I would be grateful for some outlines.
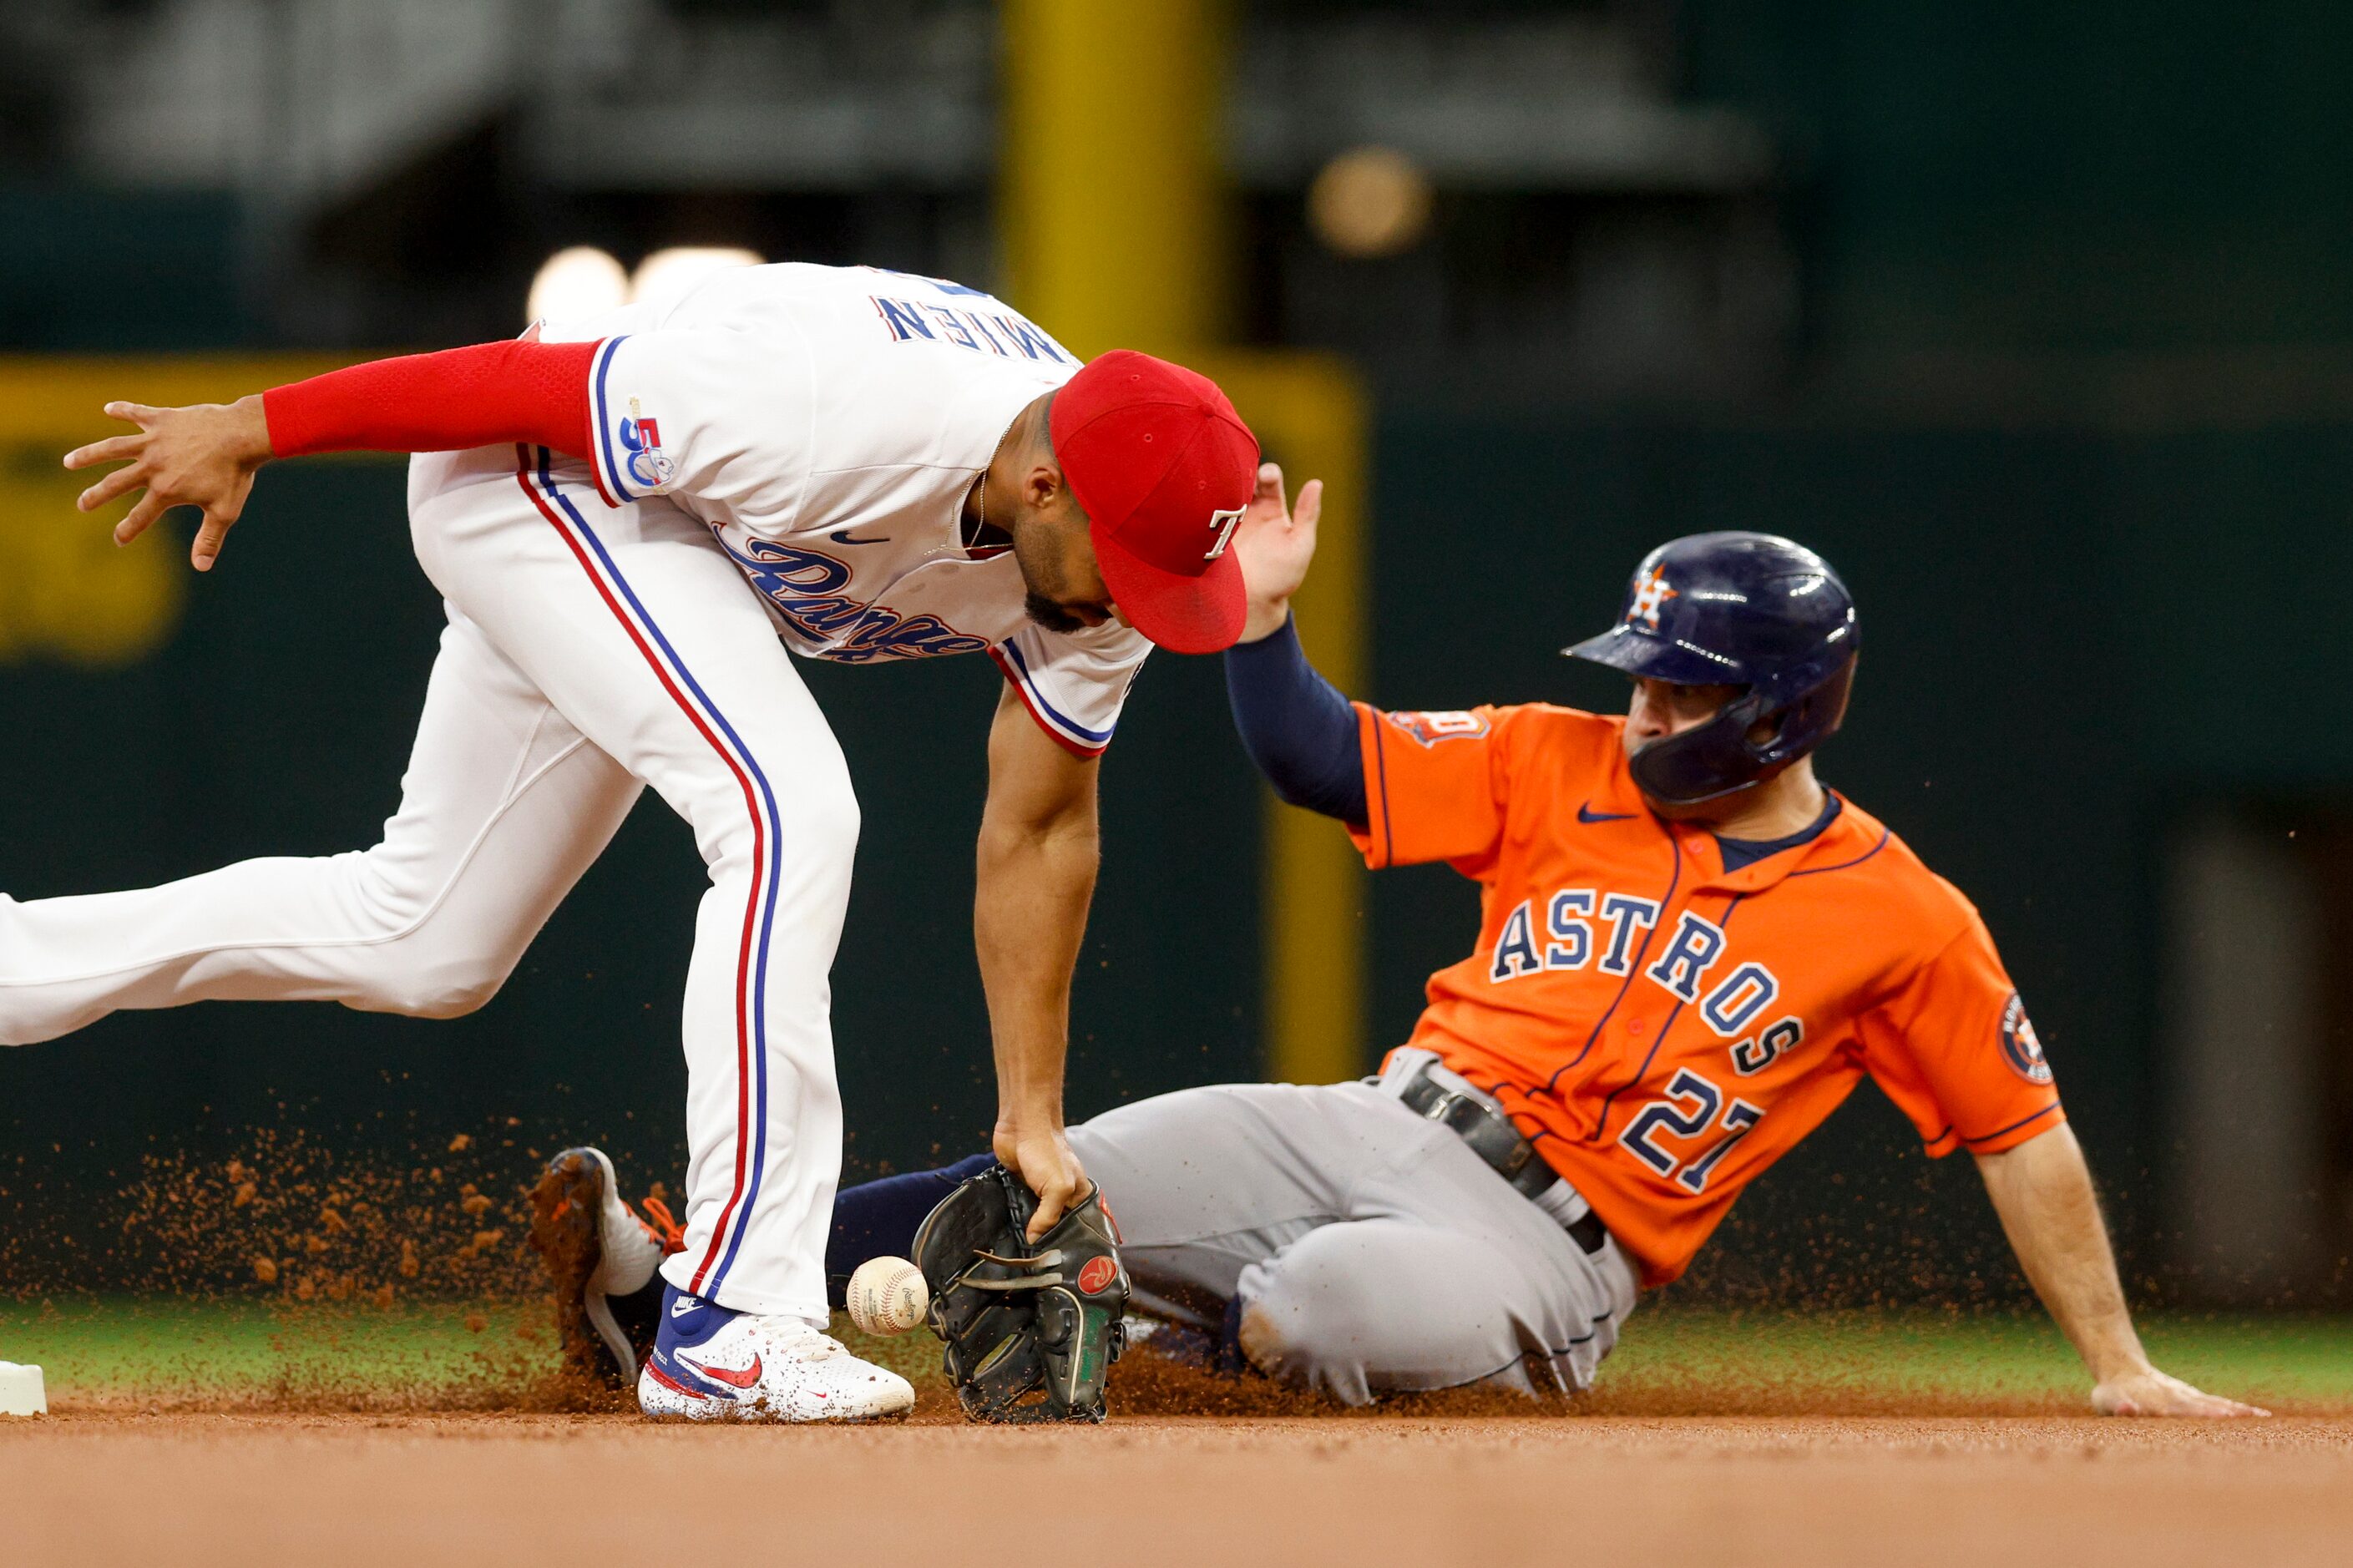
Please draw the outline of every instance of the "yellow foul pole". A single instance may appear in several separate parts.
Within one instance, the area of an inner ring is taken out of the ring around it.
[[[1345,689],[1362,690],[1368,637],[1365,406],[1354,375],[1326,357],[1228,349],[1233,250],[1220,123],[1232,16],[1227,0],[1004,0],[1004,99],[999,220],[1008,300],[1083,356],[1125,346],[1162,353],[1217,378],[1296,489],[1307,478],[1323,477],[1330,489],[1314,574],[1296,603],[1303,638],[1314,661]],[[1365,1070],[1365,875],[1340,831],[1324,818],[1282,806],[1268,795],[1262,875],[1264,1016],[1270,1077],[1294,1082],[1335,1081]]]
[[[1219,138],[1220,91],[1229,16],[1222,0],[1008,0],[1003,8],[1005,156],[1001,164],[1001,232],[1011,301],[1083,356],[1124,347],[1171,353],[1224,341],[1229,244]]]

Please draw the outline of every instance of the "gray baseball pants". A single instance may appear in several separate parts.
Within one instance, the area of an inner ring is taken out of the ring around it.
[[[1140,1310],[1215,1331],[1239,1299],[1241,1348],[1264,1373],[1357,1405],[1381,1393],[1490,1384],[1531,1393],[1588,1386],[1634,1304],[1636,1279],[1613,1240],[1591,1256],[1565,1230],[1587,1207],[1565,1181],[1532,1202],[1485,1164],[1453,1131],[1416,1115],[1393,1092],[1429,1054],[1398,1051],[1382,1079],[1327,1086],[1241,1085],[1195,1088],[1124,1106],[1070,1130],[1071,1145],[1113,1206]],[[1448,1088],[1470,1087],[1438,1068]]]

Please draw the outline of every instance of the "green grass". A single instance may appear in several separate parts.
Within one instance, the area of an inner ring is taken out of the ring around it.
[[[2068,1343],[2045,1317],[1849,1312],[1816,1315],[1679,1310],[1632,1318],[1619,1349],[1605,1365],[1601,1387],[1617,1394],[1710,1387],[1820,1391],[1887,1401],[2084,1400],[2090,1379]],[[2159,1367],[2211,1391],[2263,1401],[2353,1409],[2353,1317],[2155,1314],[2139,1325],[2152,1360]]]
[[[52,1402],[81,1398],[230,1399],[310,1394],[327,1400],[352,1392],[398,1391],[422,1395],[521,1383],[554,1367],[544,1308],[424,1304],[385,1309],[102,1297],[42,1304],[0,1303],[0,1359],[41,1364]]]
[[[335,1404],[387,1395],[429,1405],[492,1405],[518,1401],[555,1363],[543,1306],[406,1304],[394,1308],[136,1299],[64,1300],[54,1304],[0,1302],[0,1359],[44,1365],[53,1400]],[[2044,1319],[1848,1313],[1823,1316],[1677,1310],[1636,1315],[1602,1375],[1603,1408],[1782,1409],[1850,1401],[1883,1406],[1961,1407],[1974,1402],[2080,1404],[2088,1384],[2070,1348]],[[2158,1364],[2204,1387],[2294,1408],[2353,1410],[2353,1318],[2157,1315],[2142,1327]],[[878,1342],[846,1334],[858,1350],[919,1377],[935,1373],[938,1348],[926,1334]]]

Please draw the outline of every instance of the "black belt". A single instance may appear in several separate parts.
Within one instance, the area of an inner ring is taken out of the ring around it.
[[[1472,1097],[1449,1089],[1435,1081],[1427,1063],[1404,1083],[1398,1097],[1409,1109],[1455,1131],[1481,1159],[1524,1195],[1534,1201],[1561,1181],[1557,1173],[1538,1155],[1534,1144],[1510,1121]],[[1565,1227],[1588,1255],[1598,1254],[1609,1238],[1607,1229],[1588,1207],[1587,1214]]]

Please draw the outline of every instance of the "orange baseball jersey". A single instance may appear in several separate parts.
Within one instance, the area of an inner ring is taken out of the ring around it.
[[[1712,832],[1653,816],[1631,778],[1621,741],[1623,721],[1542,704],[1428,713],[1386,713],[1357,704],[1370,821],[1353,836],[1371,868],[1443,860],[1482,885],[1482,927],[1473,954],[1430,978],[1427,1006],[1410,1039],[1499,1099],[1551,1165],[1581,1192],[1653,1286],[1679,1277],[1746,1184],[1818,1126],[1868,1073],[1912,1121],[1934,1157],[1961,1147],[1984,1154],[2019,1144],[2064,1120],[2051,1073],[2016,991],[1975,908],[1884,826],[1849,802],[1813,840],[1728,873]]]

